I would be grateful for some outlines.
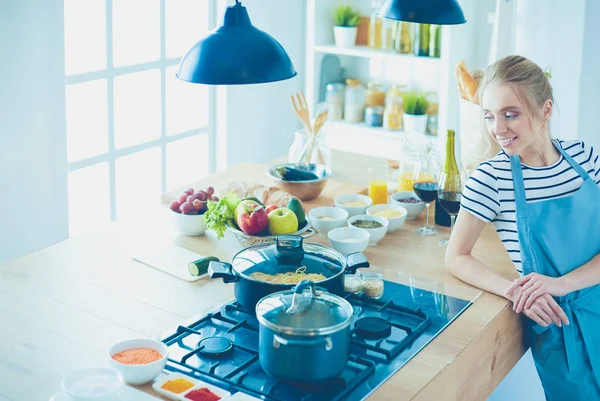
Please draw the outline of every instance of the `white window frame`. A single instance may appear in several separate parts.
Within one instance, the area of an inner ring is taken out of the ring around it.
[[[106,47],[107,61],[105,69],[84,73],[65,75],[65,91],[68,85],[83,83],[95,80],[106,79],[107,83],[108,127],[108,151],[98,155],[68,163],[68,173],[104,162],[108,162],[109,170],[110,222],[116,221],[116,174],[115,169],[116,159],[123,156],[129,155],[155,147],[160,147],[162,155],[161,162],[161,189],[163,193],[172,188],[167,188],[167,144],[191,137],[206,134],[208,138],[208,168],[209,174],[215,172],[217,162],[215,158],[216,150],[216,132],[215,125],[216,113],[215,109],[216,91],[213,86],[208,86],[208,124],[204,127],[172,135],[167,135],[166,120],[166,68],[179,64],[181,57],[173,58],[166,58],[166,0],[160,0],[160,58],[156,61],[120,67],[113,67],[113,29],[112,25],[113,9],[113,0],[105,0],[106,30]],[[114,141],[114,79],[121,75],[145,71],[151,69],[160,69],[161,75],[161,133],[160,138],[122,149],[116,149]],[[197,0],[209,2],[209,31],[216,27],[217,13],[217,0]]]

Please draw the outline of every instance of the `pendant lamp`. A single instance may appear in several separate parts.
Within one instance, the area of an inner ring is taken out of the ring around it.
[[[462,24],[466,22],[462,9],[456,0],[386,0],[378,12],[379,17],[395,20],[418,23],[441,25],[447,25]]]
[[[187,82],[211,85],[228,85],[255,84],[279,81],[291,78],[297,74],[290,58],[280,43],[267,33],[258,29],[252,25],[246,8],[237,0],[236,4],[227,8],[224,15],[222,25],[192,47],[182,59],[179,66],[177,77]]]

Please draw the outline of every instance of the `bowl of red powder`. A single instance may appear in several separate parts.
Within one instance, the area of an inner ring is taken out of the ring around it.
[[[140,385],[150,382],[162,372],[166,363],[168,355],[168,349],[166,345],[158,340],[150,339],[133,339],[120,342],[111,347],[109,351],[109,361],[111,366],[122,374],[126,383],[134,385]]]

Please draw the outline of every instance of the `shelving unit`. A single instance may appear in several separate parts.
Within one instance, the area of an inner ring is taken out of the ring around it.
[[[333,44],[328,45],[320,45],[314,46],[313,50],[319,53],[340,55],[345,56],[360,57],[372,59],[397,60],[405,60],[409,59],[417,62],[434,63],[439,62],[441,58],[427,57],[418,57],[411,54],[405,54],[399,53],[393,50],[385,50],[373,49],[367,46],[356,46],[352,48],[338,48]]]

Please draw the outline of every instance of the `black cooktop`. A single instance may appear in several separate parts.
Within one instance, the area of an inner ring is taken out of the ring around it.
[[[260,366],[258,355],[259,324],[254,315],[244,310],[235,302],[225,304],[205,316],[193,319],[178,327],[175,332],[162,340],[170,348],[166,370],[186,373],[232,392],[241,391],[268,401],[320,401],[359,400],[363,399],[403,366],[472,303],[471,302],[441,294],[415,289],[401,284],[385,281],[383,298],[376,300],[363,296],[348,294],[346,298],[354,308],[352,323],[351,354],[346,368],[340,376],[327,382],[311,385],[282,381],[266,374]]]

